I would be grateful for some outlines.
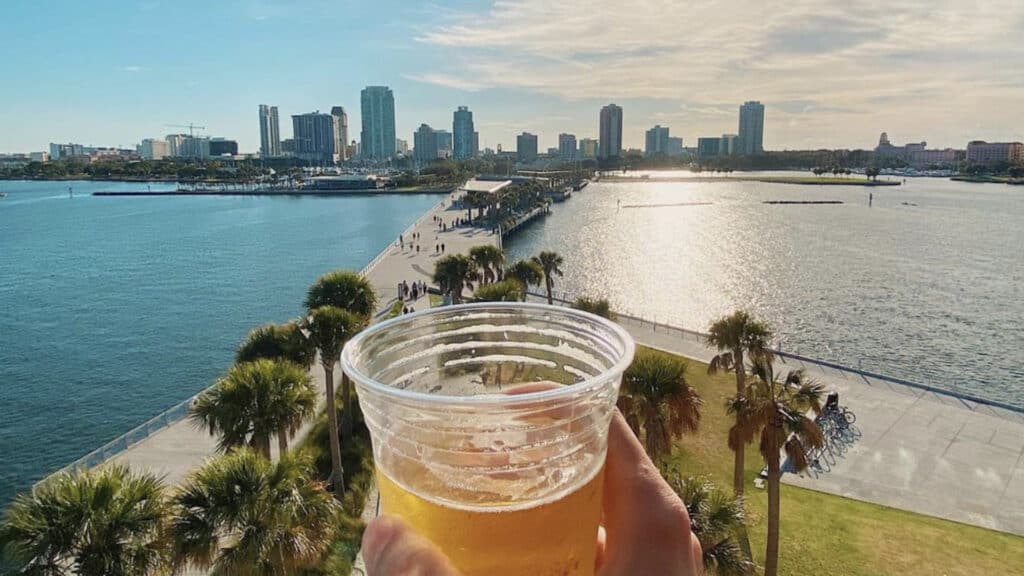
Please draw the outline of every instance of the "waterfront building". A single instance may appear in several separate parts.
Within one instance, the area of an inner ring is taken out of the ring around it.
[[[727,156],[736,155],[739,151],[739,136],[735,134],[723,134],[719,140],[719,145],[718,156]]]
[[[669,128],[657,125],[646,131],[645,138],[645,146],[644,155],[648,157],[660,154],[668,154],[669,140]]]
[[[46,162],[50,160],[49,152],[41,151],[43,152],[30,152],[28,156],[31,162]]]
[[[517,161],[521,163],[528,163],[536,160],[538,153],[538,148],[537,135],[526,132],[524,132],[517,136]]]
[[[473,115],[467,106],[458,106],[457,110],[453,113],[453,155],[455,159],[470,159],[477,155],[476,139],[473,119]]]
[[[274,157],[281,156],[281,143],[279,129],[278,107],[261,104],[259,108],[260,133],[261,143],[260,153],[262,157]]]
[[[765,107],[759,101],[747,101],[739,108],[739,154],[748,155],[763,154],[764,117]]]
[[[473,140],[472,147],[475,152],[475,155],[479,155],[480,148],[479,141],[479,132],[474,130],[473,135]]]
[[[166,157],[170,157],[194,159],[205,159],[210,157],[210,139],[206,137],[201,137],[182,134],[170,134],[166,135],[167,149]]]
[[[697,144],[697,153],[700,158],[707,158],[717,156],[720,148],[721,139],[718,137],[699,137]]]
[[[558,156],[560,152],[559,148],[555,147],[549,147],[548,149],[547,147],[546,155],[550,157],[558,157]]]
[[[1024,143],[1018,142],[997,142],[991,143],[979,140],[968,142],[966,150],[966,158],[969,162],[981,164],[992,164],[1002,162],[1024,162]]]
[[[575,160],[577,155],[577,142],[575,134],[560,133],[558,137],[559,147],[558,145],[559,156],[562,160],[569,161]]]
[[[396,139],[396,151],[398,154],[407,155],[409,151],[408,141],[403,139]]]
[[[599,143],[596,139],[588,138],[579,139],[579,157],[582,159],[596,158],[598,153]]]
[[[75,144],[71,143],[65,144],[49,143],[49,154],[51,158],[55,160],[58,159],[85,155],[84,146],[80,144]]]
[[[437,134],[428,124],[421,124],[414,134],[413,143],[413,157],[415,162],[419,163],[428,164],[438,159],[439,150]]]
[[[285,139],[281,141],[281,150],[283,156],[293,156],[295,152],[295,141],[292,137],[292,139]]]
[[[334,118],[335,126],[335,132],[334,153],[337,161],[342,162],[347,161],[350,157],[347,150],[348,136],[348,118],[346,110],[343,106],[334,106],[331,110],[331,114]]]
[[[224,155],[233,156],[238,155],[238,146],[237,141],[221,138],[211,138],[209,142],[209,154],[211,157],[226,156]]]
[[[438,158],[448,158],[452,157],[453,147],[453,134],[446,130],[435,130],[436,139],[437,139]]]
[[[678,157],[683,155],[683,139],[680,137],[668,137],[666,154],[671,157]]]
[[[623,115],[622,108],[614,104],[610,104],[603,107],[600,112],[599,133],[599,147],[598,156],[603,159],[621,157],[622,147],[622,123]]]
[[[361,140],[361,156],[366,159],[377,160],[383,160],[395,155],[395,109],[394,98],[391,88],[384,86],[368,86],[361,91],[361,117],[362,121]]]
[[[329,165],[334,163],[334,147],[336,132],[334,115],[317,112],[293,115],[293,136],[295,149],[294,153],[296,157],[311,163],[321,165]]]
[[[167,140],[149,139],[142,140],[137,149],[138,152],[141,157],[148,160],[159,160],[169,155],[168,152],[168,144]]]
[[[925,141],[898,146],[894,145],[890,140],[886,132],[880,134],[878,145],[874,149],[876,158],[882,159],[887,158],[894,158],[902,160],[912,167],[923,168],[935,165],[952,165],[961,159],[964,155],[964,150],[946,149],[928,149]]]

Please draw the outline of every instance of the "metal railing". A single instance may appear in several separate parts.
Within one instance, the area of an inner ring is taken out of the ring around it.
[[[63,473],[69,473],[79,470],[88,469],[98,465],[123,452],[160,431],[178,422],[187,416],[192,403],[202,392],[182,401],[88,453],[43,478],[40,483],[53,476]]]
[[[809,364],[823,372],[832,371],[844,377],[853,376],[864,380],[866,384],[879,383],[893,384],[927,392],[956,399],[966,407],[973,410],[979,405],[1008,412],[1019,418],[1024,416],[1024,407],[982,397],[955,389],[924,384],[863,369],[846,366],[838,363],[784,351],[779,346],[771,350],[776,357],[785,362],[789,360],[798,362],[804,367]],[[649,328],[653,331],[668,334],[678,334],[680,339],[694,341],[702,344],[706,342],[707,333],[689,329],[658,321],[656,316],[652,317],[614,310],[614,314],[619,322],[625,321]],[[552,291],[553,300],[562,305],[570,305],[577,299],[573,294],[563,291]],[[546,293],[528,291],[531,296],[546,299]]]
[[[406,237],[430,215],[445,205],[446,199],[443,199],[423,213],[420,217],[407,227],[401,234]],[[374,258],[361,269],[361,275],[365,276],[382,260],[388,255],[392,243],[390,241]]]

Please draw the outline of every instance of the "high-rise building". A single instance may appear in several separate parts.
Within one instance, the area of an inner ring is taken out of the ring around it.
[[[261,144],[260,153],[262,157],[274,157],[281,156],[281,143],[279,129],[278,107],[261,104],[259,108],[260,132]]]
[[[421,124],[414,134],[414,142],[413,157],[416,162],[426,164],[434,161],[438,159],[438,140],[436,132],[428,124]]]
[[[472,147],[475,152],[475,155],[479,155],[481,150],[479,144],[479,132],[474,130],[473,135],[473,142]]]
[[[524,163],[532,162],[537,159],[538,151],[538,142],[536,134],[525,132],[517,136],[517,161]]]
[[[62,158],[85,155],[84,145],[71,143],[65,144],[50,143],[49,147],[50,149],[49,156],[54,160]]]
[[[657,125],[647,131],[645,135],[645,146],[644,155],[648,157],[660,154],[667,155],[669,144],[669,128]]]
[[[452,156],[453,146],[453,134],[446,130],[436,130],[434,131],[437,141],[438,157],[443,158],[449,158]]]
[[[721,139],[718,137],[699,137],[697,145],[697,152],[699,157],[704,158],[717,156],[720,148],[720,143]]]
[[[723,134],[719,140],[718,156],[729,156],[739,154],[739,139],[738,135],[732,134]]]
[[[467,106],[459,106],[453,115],[453,156],[457,159],[469,159],[475,157],[477,153],[473,115]]]
[[[395,155],[395,111],[394,98],[391,88],[384,86],[368,86],[361,91],[361,117],[362,121],[361,140],[361,157],[378,161]]]
[[[348,160],[349,156],[347,152],[348,134],[348,118],[344,106],[334,106],[331,110],[331,114],[334,118],[335,126],[334,153],[338,162],[342,162]]]
[[[569,161],[576,159],[577,153],[577,142],[575,134],[560,133],[558,138],[559,146],[559,156],[562,160]]]
[[[979,140],[969,142],[966,149],[966,159],[970,162],[984,164],[989,164],[1001,162],[1019,162],[1024,161],[1024,145],[1020,142],[1009,142],[991,143]]]
[[[579,139],[579,158],[584,159],[595,158],[598,153],[599,143],[596,139],[588,138]]]
[[[224,156],[225,155],[234,156],[238,155],[238,146],[237,141],[223,138],[211,138],[209,144],[209,155],[212,157]]]
[[[335,117],[330,114],[315,112],[292,116],[293,126],[293,135],[296,157],[311,163],[323,165],[333,164],[335,156],[334,146],[336,133],[335,122]]]
[[[666,154],[671,157],[683,156],[683,139],[680,137],[668,137]]]
[[[603,159],[610,158],[616,158],[621,156],[622,148],[622,108],[614,104],[609,104],[601,109],[600,114],[599,137],[599,149],[598,156]]]
[[[398,154],[407,155],[409,151],[408,141],[403,139],[396,139],[396,151]]]
[[[738,154],[747,155],[763,154],[764,114],[765,110],[764,105],[757,101],[747,101],[739,108],[739,147]]]
[[[140,156],[145,159],[152,160],[158,160],[162,159],[168,155],[168,142],[165,140],[149,139],[143,139],[137,149]]]

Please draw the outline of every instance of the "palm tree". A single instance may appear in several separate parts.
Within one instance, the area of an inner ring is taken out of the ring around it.
[[[474,294],[475,301],[498,302],[515,302],[520,301],[522,294],[521,288],[517,282],[510,280],[505,280],[498,282],[478,287]]]
[[[261,359],[237,364],[214,386],[199,396],[190,410],[190,417],[199,425],[220,436],[218,448],[225,451],[247,444],[270,459],[270,437],[276,433],[281,454],[287,450],[288,439],[303,422],[315,415],[316,395],[309,374],[302,368],[292,362]]]
[[[578,297],[571,306],[572,308],[597,315],[609,319],[614,319],[614,314],[610,309],[610,305],[607,299],[599,299],[587,297]]]
[[[460,254],[446,256],[436,261],[434,274],[432,278],[433,282],[437,283],[443,292],[450,295],[452,303],[457,304],[463,301],[462,293],[464,289],[473,289],[472,282],[478,278],[475,262],[468,256]]]
[[[308,290],[305,304],[310,314],[314,309],[326,306],[331,306],[350,312],[358,321],[354,328],[348,332],[341,344],[367,325],[377,309],[378,299],[371,283],[363,276],[355,272],[339,270],[321,276]],[[341,425],[342,442],[347,446],[352,438],[354,406],[353,402],[352,385],[347,375],[343,373],[341,378],[343,411]],[[340,356],[340,351],[332,356],[332,361],[337,361]],[[328,383],[333,391],[333,382]],[[336,428],[332,431],[337,434]]]
[[[695,390],[685,380],[686,363],[679,357],[647,349],[638,349],[633,362],[624,372],[618,406],[630,427],[641,441],[652,460],[657,461],[663,456],[670,454],[673,441],[682,433],[696,431],[700,421],[700,409],[703,403]]]
[[[307,292],[305,306],[308,311],[325,306],[332,306],[346,310],[368,321],[376,311],[378,298],[370,282],[359,273],[345,270],[337,270],[324,275],[311,285]]]
[[[553,304],[553,300],[552,291],[554,283],[554,276],[563,277],[563,272],[561,266],[564,262],[563,257],[557,253],[552,251],[543,251],[538,255],[532,259],[542,267],[548,302],[549,305]]]
[[[252,330],[236,352],[235,363],[252,361],[260,358],[288,360],[300,366],[308,368],[314,360],[315,350],[309,346],[298,322],[290,322],[283,324],[269,324],[258,327]]]
[[[361,319],[348,311],[332,306],[323,306],[312,311],[304,327],[308,333],[311,344],[319,351],[321,363],[325,374],[325,389],[332,471],[331,476],[336,487],[335,493],[340,498],[344,490],[344,482],[339,439],[339,428],[335,403],[335,393],[333,373],[335,363],[339,360],[341,351],[346,341],[356,334],[362,326]],[[350,412],[346,409],[343,418],[351,423]],[[350,440],[350,431],[345,442]],[[344,399],[346,408],[348,399]]]
[[[747,557],[738,540],[745,527],[745,513],[742,499],[728,496],[721,491],[709,480],[690,477],[683,479],[676,470],[666,475],[666,480],[687,507],[692,530],[701,543],[703,564],[707,573],[722,576],[748,576],[754,573],[754,564]]]
[[[173,499],[174,516],[169,524],[175,568],[182,569],[189,565],[217,576],[250,575],[282,576],[296,574],[318,562],[331,542],[340,507],[313,477],[312,466],[306,457],[290,454],[274,464],[248,449],[241,449],[207,463],[188,478]]]
[[[482,277],[482,284],[488,284],[496,281],[498,272],[501,268],[504,262],[504,255],[501,249],[494,245],[489,244],[472,247],[468,255],[480,270]]]
[[[505,278],[514,280],[519,283],[522,288],[523,294],[523,301],[525,301],[529,285],[539,286],[544,276],[544,271],[540,264],[532,260],[518,260],[507,269],[505,273]]]
[[[0,564],[16,569],[16,574],[102,576],[124,576],[158,574],[166,564],[169,556],[163,527],[166,515],[166,503],[163,483],[154,474],[133,472],[125,465],[107,465],[98,469],[71,474],[63,473],[46,480],[30,492],[18,496],[8,509],[0,527]]]
[[[809,463],[806,455],[810,449],[822,447],[824,440],[821,431],[815,421],[806,415],[808,409],[820,413],[820,402],[824,388],[805,377],[802,370],[790,371],[782,383],[776,380],[770,361],[762,357],[754,362],[752,371],[756,378],[739,394],[730,400],[727,406],[729,413],[736,416],[736,423],[729,431],[729,447],[751,443],[755,437],[759,438],[759,450],[767,466],[768,502],[768,527],[764,576],[776,576],[778,560],[780,501],[780,451],[785,450],[790,465],[797,471],[805,470]]]
[[[711,325],[707,339],[708,344],[721,352],[710,360],[707,373],[714,374],[721,370],[731,370],[735,372],[736,393],[741,395],[745,387],[745,355],[753,362],[760,358],[771,361],[772,355],[768,345],[773,334],[767,324],[756,320],[748,312],[740,310],[718,319]],[[735,449],[734,464],[733,487],[735,496],[742,496],[744,489],[744,445],[738,445]]]

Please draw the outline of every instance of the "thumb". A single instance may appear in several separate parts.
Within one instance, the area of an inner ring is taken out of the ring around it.
[[[425,538],[415,533],[407,524],[394,516],[381,516],[371,522],[364,533],[362,541],[362,551],[368,576],[460,576],[458,572],[440,550]]]

